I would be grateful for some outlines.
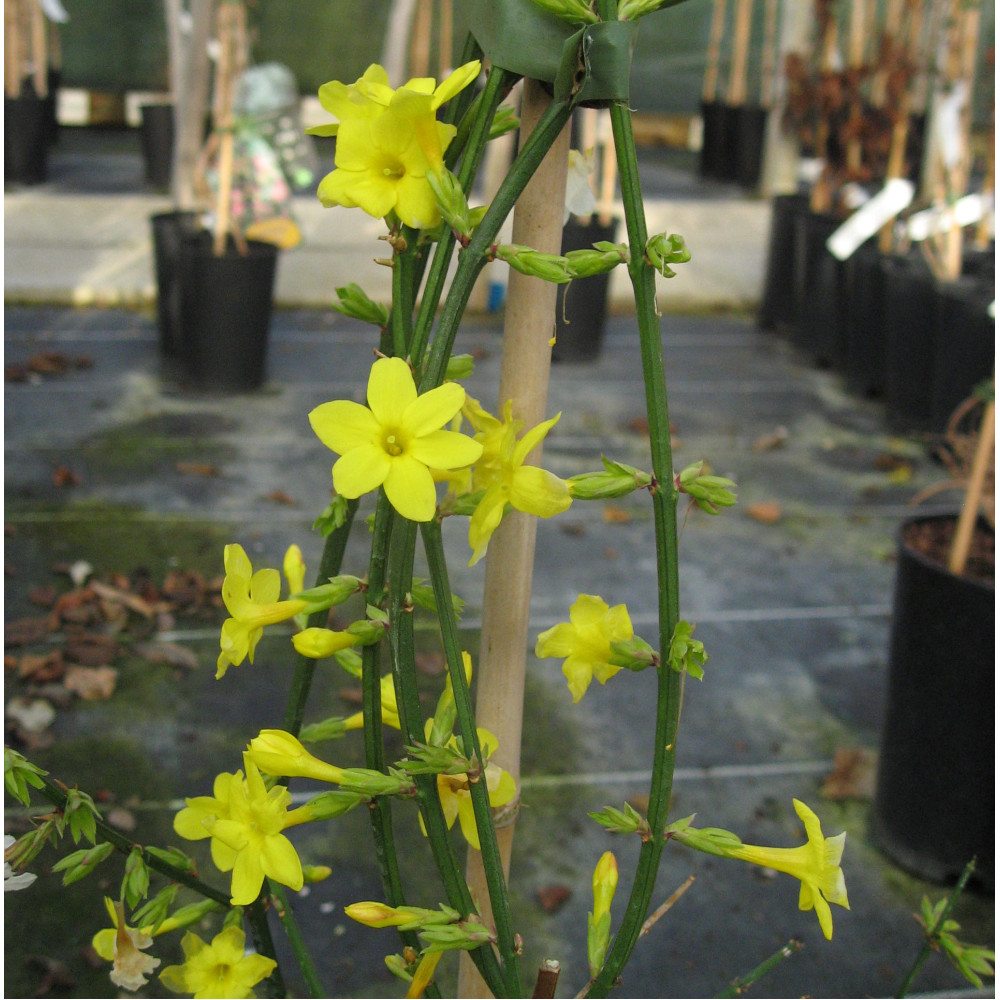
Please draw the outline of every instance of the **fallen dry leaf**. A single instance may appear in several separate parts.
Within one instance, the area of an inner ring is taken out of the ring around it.
[[[788,430],[783,426],[778,426],[775,430],[760,436],[753,443],[752,450],[756,452],[763,452],[772,450],[783,447],[786,443],[789,436]]]
[[[155,641],[136,644],[134,648],[136,653],[150,662],[191,669],[195,669],[200,665],[197,655],[190,649],[175,643]]]
[[[209,463],[185,462],[179,462],[174,466],[177,472],[184,475],[192,475],[206,477],[214,477],[219,475],[219,471],[217,467]]]
[[[97,581],[92,581],[88,587],[103,600],[118,603],[136,612],[146,618],[152,620],[155,616],[157,610],[155,606],[137,595]]]
[[[31,603],[41,607],[50,608],[54,604],[58,597],[58,592],[50,585],[44,585],[31,589],[28,594],[28,599]]]
[[[47,701],[42,699],[19,696],[12,699],[7,705],[5,711],[6,716],[13,721],[22,732],[30,734],[40,733],[47,728],[54,722],[56,715],[55,708]]]
[[[67,659],[80,666],[98,667],[107,665],[114,661],[121,652],[121,648],[113,639],[108,636],[97,634],[79,634],[75,633],[68,636],[63,647],[63,653]]]
[[[539,888],[536,894],[540,905],[546,913],[554,913],[564,905],[571,895],[569,888],[559,884],[555,884]]]
[[[183,606],[202,603],[206,592],[206,583],[202,575],[197,571],[170,571],[165,578],[162,589],[163,596],[175,603]]]
[[[92,667],[72,666],[67,669],[63,682],[64,686],[78,695],[81,699],[89,701],[106,700],[113,694],[117,682],[118,670],[108,666]]]
[[[774,501],[760,501],[747,505],[744,509],[747,515],[759,522],[765,524],[774,524],[780,521],[783,515],[783,510],[780,504]]]
[[[857,799],[870,800],[874,797],[877,759],[877,753],[870,749],[856,747],[836,749],[833,770],[825,779],[820,793],[825,797],[832,799]]]
[[[29,654],[21,657],[18,666],[18,673],[21,678],[29,680],[36,684],[41,684],[59,680],[63,677],[66,668],[61,650],[57,649],[45,654]]]
[[[585,525],[579,522],[568,522],[559,524],[559,530],[564,534],[576,537],[586,535],[587,531]]]
[[[294,498],[284,491],[277,490],[270,493],[266,494],[265,499],[273,503],[289,506],[294,506],[298,503]]]
[[[81,482],[81,478],[77,473],[65,466],[58,466],[53,473],[53,482],[55,486],[62,488],[77,485]]]
[[[49,618],[32,618],[30,619],[19,619],[5,624],[4,647],[13,647],[35,643],[47,636],[52,630]]]
[[[603,520],[607,523],[626,523],[631,521],[632,515],[624,509],[612,504],[606,504],[603,510]]]

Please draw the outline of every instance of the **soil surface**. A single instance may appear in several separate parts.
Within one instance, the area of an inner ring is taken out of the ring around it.
[[[903,534],[904,544],[942,566],[947,566],[956,526],[956,521],[949,519],[936,519],[912,523],[905,528]],[[993,585],[995,580],[995,533],[985,522],[979,521],[974,531],[964,577],[981,581]]]

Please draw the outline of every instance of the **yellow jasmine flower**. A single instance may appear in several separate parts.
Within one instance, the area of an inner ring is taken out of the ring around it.
[[[610,939],[610,906],[616,890],[618,879],[618,868],[616,859],[613,853],[605,851],[596,865],[592,881],[594,904],[593,912],[588,915],[588,931],[587,940],[588,962],[592,978],[596,977],[601,969]]]
[[[473,464],[481,454],[483,446],[461,433],[440,429],[458,413],[466,396],[462,386],[449,382],[418,396],[410,367],[400,358],[381,358],[372,365],[367,391],[368,408],[349,400],[338,400],[320,405],[309,414],[310,423],[322,443],[341,456],[333,467],[333,485],[338,494],[351,499],[382,486],[392,506],[403,516],[415,521],[430,521],[434,516],[436,505],[435,483],[430,469],[451,469]]]
[[[428,951],[423,953],[406,995],[407,1000],[418,1000],[422,998],[427,987],[432,983],[435,970],[438,963],[444,953],[443,951]]]
[[[564,658],[563,668],[574,703],[579,701],[595,677],[602,685],[622,668],[609,662],[612,656],[611,643],[630,640],[634,633],[625,604],[609,607],[599,596],[580,594],[570,609],[570,622],[558,624],[540,634],[536,643],[535,656],[542,658],[549,657]]]
[[[483,445],[485,461],[473,471],[473,488],[487,490],[470,519],[469,540],[473,553],[468,565],[474,565],[485,554],[490,538],[502,519],[507,504],[522,512],[546,518],[565,511],[573,501],[566,483],[547,470],[523,464],[528,455],[543,439],[560,418],[559,414],[527,431],[519,441],[516,436],[523,423],[512,419],[512,401],[505,404],[503,425],[496,426],[478,417],[483,428],[474,438]]]
[[[401,729],[397,706],[395,690],[392,675],[387,673],[381,678],[380,683],[381,716],[383,724],[396,729]],[[364,725],[363,712],[358,712],[344,720],[344,726],[347,731],[361,729]]]
[[[481,849],[469,787],[468,774],[439,774],[436,779],[442,808],[448,827],[452,827],[457,817],[462,832],[468,843],[477,850]],[[509,803],[516,796],[516,786],[510,773],[487,761],[498,746],[497,738],[485,729],[477,729],[485,766],[484,776],[489,794],[489,804],[494,808]],[[458,746],[453,736],[449,742],[449,746]]]
[[[263,626],[289,620],[309,606],[302,600],[279,601],[280,587],[280,574],[275,569],[262,569],[254,573],[250,559],[239,544],[226,545],[224,552],[225,577],[222,589],[223,600],[231,617],[223,623],[220,642],[221,650],[217,663],[216,679],[223,677],[230,665],[238,665],[247,657],[252,664],[256,646],[263,633]]]
[[[793,798],[793,805],[806,830],[807,843],[795,848],[773,848],[744,845],[725,849],[724,853],[728,856],[792,875],[801,881],[799,908],[804,911],[815,908],[824,935],[828,940],[832,938],[833,926],[830,902],[850,910],[843,871],[840,865],[847,832],[824,838],[818,817],[807,805]]]
[[[359,640],[356,636],[347,632],[339,632],[324,628],[313,627],[306,628],[292,636],[292,645],[300,655],[315,659],[321,659],[331,656],[335,653],[355,645]]]
[[[232,871],[232,905],[247,905],[257,898],[266,875],[298,892],[303,883],[302,867],[294,848],[281,830],[311,818],[306,810],[300,809],[289,812],[291,796],[286,787],[278,785],[268,791],[252,758],[244,754],[246,778],[240,773],[218,775],[213,790],[215,796],[186,799],[187,808],[180,811],[174,819],[174,831],[186,839],[196,840],[211,837],[212,862],[223,872]]]
[[[378,929],[395,926],[414,925],[419,923],[420,914],[427,912],[417,908],[401,907],[397,908],[378,901],[363,901],[350,904],[344,908],[345,915],[366,926]]]
[[[209,945],[192,932],[186,933],[181,943],[185,958],[184,964],[165,967],[160,974],[160,981],[172,992],[193,994],[194,998],[221,998],[225,1000],[239,1000],[256,997],[252,987],[270,976],[277,964],[274,960],[254,953],[246,954],[245,934],[239,927],[229,926],[214,937]]]
[[[320,760],[310,753],[296,737],[284,731],[269,729],[262,730],[258,736],[251,740],[245,758],[266,774],[291,777],[306,777],[332,783],[339,783],[343,776],[343,769]]]
[[[115,927],[112,958],[113,967],[110,973],[111,982],[120,987],[132,991],[138,990],[148,982],[147,978],[160,964],[160,960],[150,955],[143,954],[143,950],[149,948],[153,939],[144,931],[128,927],[125,922],[123,903],[117,901],[114,905],[115,915]]]
[[[200,920],[209,912],[218,908],[216,902],[209,900],[202,901],[182,907],[166,918],[157,926],[149,925],[139,928],[139,933],[146,936],[155,937],[189,925]],[[108,897],[104,897],[104,902],[111,921],[111,926],[96,932],[92,939],[91,946],[98,956],[107,961],[115,961],[115,944],[119,926],[119,918],[117,904]]]
[[[336,134],[335,170],[322,179],[317,193],[324,206],[358,207],[378,219],[394,213],[406,226],[431,229],[440,223],[441,216],[426,174],[441,170],[444,152],[458,130],[436,120],[436,112],[441,104],[469,84],[479,74],[479,62],[469,63],[455,71],[436,89],[431,79],[414,79],[394,92],[389,86],[383,72],[370,71],[352,87],[328,85],[325,95],[321,89],[321,103],[341,119],[334,130],[327,126],[325,134]]]

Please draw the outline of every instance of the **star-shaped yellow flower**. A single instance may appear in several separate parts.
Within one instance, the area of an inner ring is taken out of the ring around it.
[[[625,604],[609,607],[599,596],[580,594],[570,609],[570,622],[560,623],[540,634],[536,643],[535,656],[542,658],[549,657],[564,658],[563,668],[574,703],[579,701],[595,677],[602,685],[622,668],[609,662],[612,656],[611,643],[630,640],[633,636],[633,629]]]
[[[314,134],[336,135],[335,170],[322,179],[317,193],[324,206],[358,207],[378,219],[394,214],[406,225],[415,228],[434,228],[442,218],[426,174],[441,170],[444,152],[456,133],[455,127],[436,121],[437,109],[479,75],[479,61],[462,66],[436,88],[432,79],[418,78],[393,91],[384,70],[374,65],[354,85],[346,86],[334,81],[320,89],[320,102],[341,121],[313,129]]]
[[[232,617],[223,622],[220,641],[221,650],[217,663],[216,679],[223,677],[230,665],[237,665],[247,658],[253,663],[255,648],[263,633],[264,626],[289,620],[309,606],[302,600],[279,601],[281,583],[278,571],[274,569],[264,569],[254,572],[250,559],[239,544],[226,545],[224,552],[225,577],[222,589],[222,596],[226,607]]]
[[[507,505],[525,513],[547,518],[564,511],[571,505],[572,499],[566,483],[545,469],[523,465],[527,457],[560,419],[561,413],[531,429],[518,440],[517,435],[524,423],[512,418],[512,402],[508,401],[504,409],[504,420],[502,424],[476,404],[466,408],[464,412],[477,431],[475,439],[483,445],[483,453],[473,470],[472,485],[474,490],[486,489],[470,520],[469,539],[472,555],[468,565],[474,565],[485,553],[493,533],[500,523]]]
[[[824,935],[828,940],[832,938],[833,924],[830,902],[850,910],[843,871],[840,865],[847,832],[824,838],[818,817],[807,805],[793,798],[793,805],[806,830],[807,843],[795,848],[773,848],[742,845],[725,851],[729,856],[794,876],[801,881],[799,904],[800,910],[815,909]]]
[[[192,932],[187,932],[181,942],[185,963],[164,968],[159,977],[162,983],[173,992],[193,994],[194,998],[221,998],[225,1000],[242,1000],[256,997],[252,987],[270,976],[277,964],[273,959],[254,953],[246,954],[245,934],[239,927],[231,926],[221,931],[209,945]]]
[[[435,516],[436,492],[431,469],[453,469],[473,464],[481,454],[482,446],[464,434],[441,429],[459,412],[466,394],[458,383],[447,383],[418,396],[410,367],[400,358],[380,358],[372,366],[367,389],[368,408],[349,400],[338,400],[320,405],[309,414],[310,423],[322,443],[341,456],[333,467],[333,485],[338,494],[352,500],[382,485],[392,506],[403,516],[413,521],[429,521]]]

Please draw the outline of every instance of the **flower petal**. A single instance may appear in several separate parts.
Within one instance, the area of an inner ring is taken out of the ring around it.
[[[465,392],[463,387],[453,382],[448,382],[415,397],[400,416],[400,420],[412,434],[418,437],[424,436],[440,429],[456,415],[465,401]]]
[[[602,623],[609,608],[605,601],[598,596],[585,594],[580,594],[570,609],[570,620],[575,627],[580,628],[586,625],[598,625]]]
[[[542,632],[538,637],[535,650],[535,655],[540,658],[564,658],[571,655],[576,650],[576,631],[570,623],[562,622]]]
[[[562,669],[567,680],[569,689],[575,703],[580,701],[590,684],[593,676],[593,670],[590,662],[579,657],[571,656],[564,661]]]
[[[513,476],[509,498],[512,505],[518,510],[544,518],[550,517],[567,510],[573,501],[565,482],[547,470],[532,466],[522,466],[516,470]]]
[[[257,852],[251,849],[244,849],[237,853],[232,877],[231,900],[232,905],[248,905],[256,899],[260,892],[264,878],[264,872],[261,857]]]
[[[475,565],[486,552],[491,536],[501,522],[506,504],[506,496],[503,490],[496,486],[491,486],[486,491],[470,519],[468,537],[473,553],[468,565]]]
[[[392,459],[383,485],[387,497],[392,505],[402,516],[414,521],[423,522],[430,521],[434,517],[437,501],[434,480],[426,466],[412,457],[402,455]]]
[[[378,440],[380,429],[378,422],[368,408],[358,403],[347,400],[337,400],[316,406],[309,414],[310,425],[321,442],[333,451],[341,455],[354,448]]]
[[[373,445],[367,444],[353,449],[341,457],[333,466],[333,485],[337,493],[349,499],[354,499],[376,488],[383,483],[389,474],[392,464],[392,458],[383,450]]]
[[[283,834],[264,838],[261,854],[262,867],[267,876],[296,891],[302,888],[303,878],[301,863],[293,845]]]
[[[412,457],[431,468],[442,469],[457,469],[472,465],[482,455],[482,445],[471,438],[458,432],[439,430],[416,439],[412,442],[409,452]]]
[[[527,431],[514,448],[512,456],[512,463],[520,466],[539,443],[544,439],[548,432],[561,418],[561,412],[550,419],[539,424]]]
[[[383,427],[404,424],[404,413],[417,399],[417,393],[412,373],[408,364],[399,357],[381,358],[373,364],[368,380],[367,397],[371,411],[379,425]],[[446,417],[442,424],[451,417]]]
[[[481,850],[479,835],[475,820],[475,815],[470,795],[466,794],[460,797],[458,804],[458,816],[462,833],[469,845],[476,850]]]

